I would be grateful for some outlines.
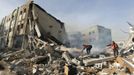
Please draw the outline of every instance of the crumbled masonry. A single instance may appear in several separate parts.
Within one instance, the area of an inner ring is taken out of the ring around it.
[[[69,43],[64,25],[65,24],[48,13],[38,5],[31,1],[14,10],[11,15],[7,16],[3,18],[1,23],[0,24],[0,71],[0,75],[134,75],[134,50],[130,48],[122,49],[120,49],[120,55],[116,57],[112,55],[109,54],[111,53],[105,53],[97,55],[93,54],[94,55],[88,54],[88,55],[81,53],[80,49],[73,48],[69,48]],[[130,41],[134,36],[132,36],[127,43],[126,47],[128,47],[128,44],[130,44]],[[79,54],[75,54],[78,56],[75,56],[72,51],[73,51]]]
[[[49,51],[52,47],[53,46],[49,46],[50,48],[45,49],[27,50],[17,50],[17,51],[12,49],[8,50],[7,48],[6,53],[4,49],[1,53],[0,69],[0,73],[8,75],[29,75],[64,75],[64,68],[65,64],[68,64],[68,68],[69,68],[69,75],[89,75],[93,74],[102,75],[104,74],[109,75],[115,74],[119,75],[126,74],[132,74],[133,72],[133,63],[129,61],[133,61],[131,60],[134,56],[133,54],[129,55],[125,56],[127,57],[122,57],[120,56],[116,58],[112,56],[110,56],[102,58],[92,58],[89,56],[81,56],[83,57],[82,59],[80,55],[80,57],[76,58],[72,56],[69,52],[62,49],[63,50],[55,50],[56,46],[50,53]],[[70,74],[70,73],[74,73],[72,74]],[[6,74],[9,73],[11,74]],[[130,59],[128,59],[129,57]]]

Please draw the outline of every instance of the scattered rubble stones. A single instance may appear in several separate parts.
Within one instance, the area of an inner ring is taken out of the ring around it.
[[[56,50],[52,49],[50,45],[49,48],[42,49],[28,50],[17,50],[19,51],[13,50],[6,50],[6,52],[2,51],[0,54],[1,58],[0,65],[0,75],[65,75],[64,73],[64,69],[65,63],[67,63],[69,68],[69,75],[111,75],[116,74],[123,75],[128,74],[124,71],[126,71],[126,68],[123,67],[118,63],[114,61],[110,62],[106,62],[98,63],[86,66],[83,65],[85,65],[82,60],[92,59],[91,58],[90,56],[84,56],[76,58],[73,57],[70,53],[65,50],[66,51]],[[51,51],[48,50],[51,49]]]

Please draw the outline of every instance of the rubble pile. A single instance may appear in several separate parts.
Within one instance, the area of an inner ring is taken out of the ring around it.
[[[71,55],[70,54],[68,51],[64,51],[56,49],[57,47],[57,46],[55,47],[48,45],[42,49],[28,50],[8,50],[1,51],[0,55],[1,55],[0,67],[0,71],[7,71],[1,74],[2,75],[38,75],[64,75],[65,69],[65,64],[69,64],[66,66],[70,69],[68,71],[69,75],[90,75],[94,74],[101,75],[117,74],[121,75],[126,74],[130,74],[126,67],[123,66],[119,63],[118,63],[114,57],[95,58],[91,58],[91,56],[87,55],[78,57],[76,58]],[[102,56],[101,54],[100,56]],[[132,56],[131,54],[130,56]],[[7,74],[8,73],[10,74]]]
[[[50,49],[53,47],[48,47],[45,51],[45,49],[27,50],[18,50],[20,51],[10,50],[11,51],[7,50],[6,52],[2,51],[4,52],[1,52],[1,62],[3,62],[7,64],[8,65],[0,64],[3,66],[8,68],[8,70],[9,68],[11,72],[13,72],[18,75],[25,75],[23,74],[30,75],[46,75],[53,74],[60,75],[58,74],[62,75],[64,71],[64,67],[63,67],[66,62],[62,57],[61,59],[62,55],[62,51],[51,51],[50,53]]]
[[[74,51],[78,49],[72,48],[67,48],[65,47],[69,47],[70,43],[69,42],[64,24],[64,23],[57,19],[55,17],[48,13],[42,8],[38,5],[34,3],[32,2],[34,1],[28,1],[27,3],[16,9],[10,15],[3,18],[0,24],[0,32],[1,30],[0,37],[0,75],[97,75],[127,75],[134,74],[134,48],[132,49],[126,50],[127,48],[123,49],[125,50],[119,53],[121,54],[118,57],[110,56],[110,54],[107,55],[103,54],[96,55],[94,54],[84,55],[83,53],[81,56],[82,51],[80,50],[76,52]],[[134,45],[131,46],[134,47]]]

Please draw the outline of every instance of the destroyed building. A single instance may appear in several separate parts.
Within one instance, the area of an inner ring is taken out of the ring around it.
[[[104,48],[107,44],[110,44],[112,40],[111,31],[111,30],[102,26],[96,25],[94,26],[93,26],[87,29],[84,34],[85,34],[86,38],[87,36],[86,43],[88,40],[88,43],[100,48]]]
[[[4,49],[0,49],[0,75],[133,75],[134,73],[134,54],[129,52],[129,50],[123,54],[119,55],[118,57],[102,55],[102,54],[98,57],[92,57],[89,55],[84,55],[82,54],[77,57],[72,56],[69,52],[69,51],[74,49],[65,47],[66,43],[68,44],[67,39],[68,41],[67,36],[64,25],[63,23],[52,16],[35,3],[29,2],[22,6],[12,12],[12,14],[4,18],[3,19],[0,28],[1,33],[0,34],[0,48],[6,48]],[[22,50],[20,49],[15,50],[14,48],[22,48]],[[50,44],[55,44],[55,46],[54,46]],[[62,44],[64,44],[62,46],[58,46]],[[45,47],[42,49],[39,47]],[[128,39],[131,40],[131,38]],[[51,42],[49,43],[46,42]]]
[[[132,43],[132,38],[134,38],[134,25],[133,25],[129,23],[127,24],[131,25],[129,27],[129,36],[127,40],[124,42],[127,43],[123,45],[124,48],[128,46]]]
[[[64,25],[64,23],[54,17],[50,14],[48,13],[42,8],[38,5],[32,2],[29,2],[19,7],[13,11],[10,15],[4,17],[1,22],[0,25],[0,48],[6,48],[4,47],[13,48],[27,48],[30,44],[33,48],[37,43],[35,39],[38,38],[44,41],[51,42],[61,45],[62,44],[66,45],[68,44],[67,40],[68,42],[67,34]]]

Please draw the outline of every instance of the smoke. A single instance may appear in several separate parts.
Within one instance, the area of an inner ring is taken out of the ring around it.
[[[69,32],[71,33],[67,33],[69,34],[69,38],[70,46],[73,48],[81,48],[83,43],[83,40],[81,32]]]
[[[97,47],[93,47],[91,50],[91,54],[90,52],[91,55],[96,54],[97,55],[101,53],[102,53],[106,52],[101,48]]]
[[[93,33],[93,35],[88,36],[92,39],[91,40],[89,43],[93,45],[92,53],[101,53],[105,52],[105,48],[108,47],[106,46],[112,42],[111,30],[103,27],[101,26],[97,26],[97,30],[96,28],[95,33]],[[95,37],[92,37],[93,36]]]
[[[101,26],[93,26],[98,28],[95,29],[89,28],[89,30],[92,30],[87,33],[83,34],[80,32],[70,32],[69,35],[70,44],[72,48],[78,48],[82,49],[82,45],[85,44],[87,44],[88,46],[88,44],[93,46],[93,48],[91,50],[91,54],[97,54],[106,52],[106,49],[104,48],[108,47],[106,46],[112,42],[111,30],[103,27]],[[91,34],[92,35],[89,34],[90,32]]]

